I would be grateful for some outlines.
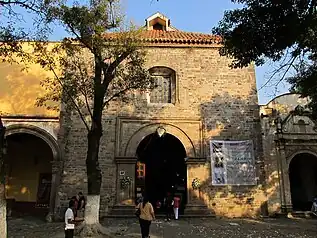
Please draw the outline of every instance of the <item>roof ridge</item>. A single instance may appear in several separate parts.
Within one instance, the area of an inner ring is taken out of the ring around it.
[[[167,32],[168,34],[171,33],[171,34],[176,33],[188,33],[202,35],[215,35],[213,34],[199,32],[189,31],[180,30],[174,31],[157,30],[152,29],[150,30],[145,30],[148,31],[154,31],[163,32]]]
[[[221,42],[221,37],[217,35],[202,33],[195,32],[177,31],[152,30],[142,30],[140,33],[135,36],[141,40],[141,41],[149,43],[154,43],[185,44],[204,44],[202,45],[211,44],[220,44]],[[116,34],[117,33],[107,33],[108,39],[114,39]]]

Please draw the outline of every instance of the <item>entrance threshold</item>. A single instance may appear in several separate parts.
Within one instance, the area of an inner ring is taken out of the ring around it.
[[[183,214],[185,215],[179,215],[179,220],[181,220],[183,218],[214,218],[216,217],[215,214],[209,214],[197,215],[191,214],[193,215],[187,214],[189,215]],[[113,215],[109,214],[111,215],[106,215],[101,218],[136,218],[136,216],[132,214],[132,215],[123,214]],[[157,217],[156,218],[164,219],[165,217],[165,215],[163,214],[159,214],[155,216]]]
[[[299,218],[311,219],[315,219],[317,218],[316,214],[315,216],[311,211],[291,211],[293,212],[288,212],[276,214],[278,218],[279,217],[294,218],[296,218],[294,219]]]

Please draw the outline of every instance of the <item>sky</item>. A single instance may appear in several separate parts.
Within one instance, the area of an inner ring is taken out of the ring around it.
[[[143,26],[146,18],[157,12],[160,12],[169,18],[173,26],[180,30],[192,32],[211,33],[212,28],[215,27],[222,18],[225,10],[230,10],[239,7],[239,5],[231,3],[231,0],[149,0],[122,0],[122,11],[126,16],[127,19],[132,21],[135,24],[139,26]],[[262,85],[266,83],[271,74],[273,69],[276,65],[267,64],[256,68],[256,75],[259,99],[259,104],[265,104],[276,96],[289,91],[288,90],[289,86],[282,83],[280,83],[277,87],[270,85],[263,88]],[[52,39],[57,40],[61,39],[65,34],[60,27],[56,27]]]

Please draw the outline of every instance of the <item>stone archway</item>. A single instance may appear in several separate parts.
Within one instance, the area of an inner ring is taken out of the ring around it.
[[[38,170],[38,180],[43,181],[43,192],[49,185],[49,213],[47,217],[50,221],[53,218],[55,205],[56,193],[57,178],[59,177],[57,173],[58,171],[58,163],[61,159],[61,152],[57,142],[55,138],[50,133],[43,129],[39,127],[33,125],[23,124],[14,124],[7,127],[5,136],[9,144],[11,139],[14,140],[20,140],[20,144],[22,143],[28,144],[37,143],[38,148],[34,148],[33,147],[34,151],[43,150],[39,153],[43,156],[44,151],[46,151],[44,157],[51,157],[49,164],[49,168],[46,161],[46,165],[41,164],[40,158],[35,158],[36,156],[34,153],[34,163],[39,163],[41,167],[46,167],[46,169],[42,168]],[[34,186],[33,190],[37,190],[38,193],[41,188],[39,181],[30,181]],[[7,156],[8,159],[10,159],[10,151],[9,149]],[[44,189],[45,185],[47,187]],[[31,196],[34,197],[34,194]],[[28,151],[32,151],[32,149]],[[38,204],[40,205],[40,201]]]
[[[155,124],[150,124],[145,126],[141,128],[132,135],[128,142],[124,152],[124,156],[129,157],[135,157],[136,155],[137,149],[142,140],[147,136],[151,134],[156,132],[157,128],[161,127],[165,129],[166,133],[170,134],[176,137],[183,145],[186,151],[187,157],[190,157],[195,158],[197,154],[196,151],[195,147],[193,143],[189,137],[183,130],[176,126],[171,124],[163,123],[153,123]]]
[[[295,153],[289,163],[289,170],[290,192],[293,210],[298,211],[306,211],[311,209],[313,199],[317,194],[317,156],[313,153],[305,151]]]
[[[185,160],[186,156],[186,152],[182,143],[174,136],[168,133],[160,136],[159,133],[152,133],[143,139],[138,147],[137,152],[136,180],[135,184],[136,188],[136,197],[142,196],[144,192],[148,197],[150,202],[154,205],[159,201],[162,203],[168,192],[180,197],[181,201],[180,211],[183,212],[183,211],[187,202],[187,168]],[[163,209],[156,209],[156,212],[164,211],[164,207]]]

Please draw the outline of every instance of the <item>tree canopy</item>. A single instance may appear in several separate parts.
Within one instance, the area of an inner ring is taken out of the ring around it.
[[[46,13],[49,8],[59,3],[59,0],[0,0],[0,13],[1,17],[0,26],[0,54],[2,61],[14,61],[14,54],[17,54],[22,57],[26,57],[27,55],[22,48],[22,42],[25,41],[47,40],[50,34],[49,20],[47,21]]]
[[[281,1],[271,0],[232,0],[232,2],[242,4],[242,7],[234,10],[226,11],[223,18],[213,30],[213,33],[222,36],[223,43],[224,47],[219,51],[221,55],[233,57],[232,67],[244,67],[253,62],[258,66],[262,65],[269,59],[275,62],[279,61],[287,54],[287,58],[278,70],[289,71],[291,68],[295,72],[292,76],[286,79],[291,85],[291,91],[299,93],[304,97],[308,96],[311,100],[309,106],[312,110],[314,118],[317,118],[317,67],[316,63],[317,51],[317,0],[285,0]],[[287,74],[283,74],[282,79]]]

